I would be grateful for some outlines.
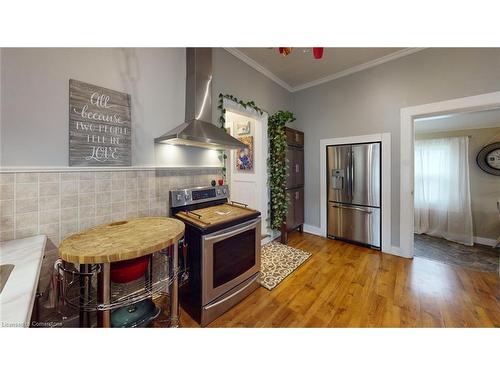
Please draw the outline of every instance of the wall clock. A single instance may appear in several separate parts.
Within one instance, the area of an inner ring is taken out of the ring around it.
[[[476,161],[479,167],[484,171],[490,174],[500,176],[500,142],[496,142],[488,145],[481,149],[479,153],[477,154]]]

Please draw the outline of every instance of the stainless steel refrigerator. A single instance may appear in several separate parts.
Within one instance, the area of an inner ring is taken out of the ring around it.
[[[347,240],[380,249],[381,235],[381,174],[380,170],[381,158],[381,143],[369,143],[332,146],[327,146],[328,200],[328,237]]]

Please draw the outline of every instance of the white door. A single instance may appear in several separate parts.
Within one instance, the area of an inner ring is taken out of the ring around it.
[[[227,167],[227,176],[230,187],[230,200],[245,204],[249,207],[259,210],[262,218],[261,225],[262,234],[267,234],[267,210],[267,197],[268,191],[266,182],[267,178],[267,129],[263,129],[264,127],[261,120],[234,112],[226,111],[226,124],[229,129],[232,136],[249,145],[246,150],[232,150],[228,152]]]

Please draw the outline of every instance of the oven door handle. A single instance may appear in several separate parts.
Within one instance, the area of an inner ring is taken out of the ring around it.
[[[203,308],[206,310],[208,310],[220,304],[221,304],[237,295],[245,290],[253,284],[260,276],[260,272],[258,272],[255,276],[250,279],[246,285],[228,296],[212,304],[208,305]]]
[[[230,237],[250,229],[254,227],[260,221],[260,217],[251,221],[247,224],[241,227],[237,227],[236,229],[232,228],[229,228],[229,230],[225,230],[221,233],[217,231],[215,235],[209,235],[205,237],[204,236],[204,241],[213,241],[222,238]]]

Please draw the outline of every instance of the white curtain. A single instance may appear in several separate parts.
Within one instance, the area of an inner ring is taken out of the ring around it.
[[[468,150],[468,137],[452,137],[448,138],[415,141],[415,156],[414,217],[415,233],[421,234],[423,233],[468,245],[473,245],[473,234],[469,177]]]

